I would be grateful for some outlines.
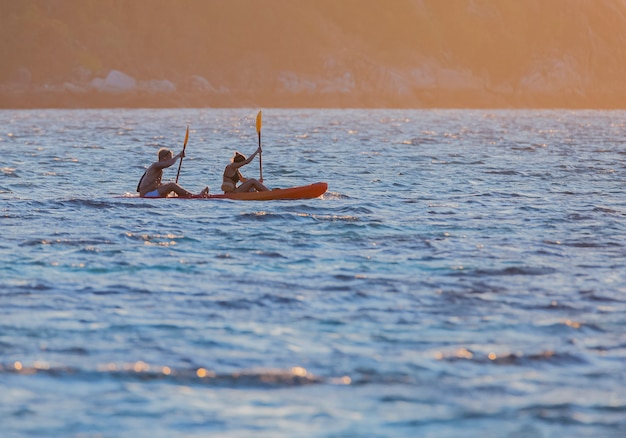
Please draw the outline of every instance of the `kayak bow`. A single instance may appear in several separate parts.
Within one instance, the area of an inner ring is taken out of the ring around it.
[[[319,197],[327,191],[328,186],[326,182],[317,182],[310,185],[258,192],[234,192],[222,194],[209,195],[208,199],[221,199],[244,200],[275,200],[298,199],[310,199]]]

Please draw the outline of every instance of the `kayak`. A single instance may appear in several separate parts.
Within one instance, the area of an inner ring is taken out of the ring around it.
[[[197,200],[210,199],[253,200],[261,201],[272,200],[279,200],[310,199],[319,197],[327,191],[328,185],[326,182],[319,182],[308,185],[281,189],[276,189],[260,192],[241,192],[218,194],[212,194],[207,197],[197,197],[187,198],[174,196],[170,196],[165,198],[141,198],[136,194],[132,194],[128,193],[122,196],[116,196],[116,198],[129,198],[152,199],[181,199],[179,200],[193,199]]]
[[[280,189],[276,189],[260,192],[238,192],[210,195],[209,194],[208,199],[221,199],[244,200],[255,200],[259,201],[274,200],[303,199],[310,199],[319,197],[327,191],[328,186],[326,182],[319,182],[304,186],[303,186]]]

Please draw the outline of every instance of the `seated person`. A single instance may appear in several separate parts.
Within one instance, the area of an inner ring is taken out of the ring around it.
[[[270,190],[261,182],[253,178],[248,179],[244,178],[239,169],[243,166],[249,164],[261,150],[260,146],[251,156],[247,158],[242,154],[236,151],[231,161],[225,168],[223,175],[223,183],[221,187],[225,193],[234,192],[267,191]],[[237,185],[238,181],[242,183],[238,187]]]
[[[150,165],[142,177],[137,187],[137,190],[142,198],[161,198],[166,197],[172,192],[176,193],[179,197],[189,198],[196,197],[207,197],[210,189],[206,187],[199,194],[195,195],[174,182],[163,184],[161,181],[163,173],[163,169],[170,167],[180,158],[182,159],[185,156],[183,151],[174,156],[172,151],[162,147],[158,152],[158,161]]]

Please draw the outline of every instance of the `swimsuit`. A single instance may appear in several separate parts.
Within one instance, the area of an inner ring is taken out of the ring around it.
[[[142,197],[149,198],[158,198],[163,197],[159,194],[158,190],[154,190],[152,191],[147,193]]]
[[[235,186],[240,179],[239,176],[239,171],[236,171],[233,176],[228,176],[224,175],[223,178],[225,180],[231,180]]]
[[[240,179],[239,176],[240,174],[238,170],[237,170],[233,176],[229,176],[223,175],[223,179],[222,190],[225,192],[230,192],[235,190],[237,183]]]

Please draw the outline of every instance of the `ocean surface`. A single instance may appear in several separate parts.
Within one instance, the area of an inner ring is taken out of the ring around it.
[[[235,150],[251,155],[258,143],[254,119],[259,108],[245,109],[0,111],[0,437],[36,437],[625,437],[626,429],[626,111],[373,110],[305,110],[263,109],[263,177],[267,186],[284,188],[326,180],[330,190],[319,199],[261,202],[132,198],[137,182],[161,146],[181,150],[187,124],[191,132],[178,183],[197,193],[206,185],[219,193],[222,172]],[[247,177],[259,177],[258,157],[241,172]],[[175,180],[178,163],[165,171],[164,180]]]

